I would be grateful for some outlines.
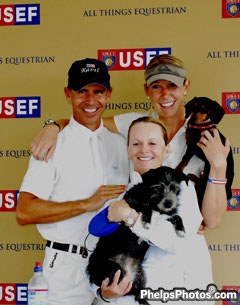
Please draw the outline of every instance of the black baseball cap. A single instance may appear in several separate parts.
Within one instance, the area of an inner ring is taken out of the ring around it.
[[[85,59],[74,61],[70,68],[68,72],[68,88],[78,91],[87,85],[92,84],[97,84],[101,85],[110,91],[111,90],[110,81],[110,75],[108,71],[107,66],[102,61],[92,58],[87,58]]]

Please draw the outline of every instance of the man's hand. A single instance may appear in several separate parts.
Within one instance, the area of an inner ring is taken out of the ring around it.
[[[102,282],[101,289],[101,294],[104,299],[109,299],[114,298],[125,295],[127,293],[131,290],[132,286],[132,283],[130,274],[128,271],[126,274],[120,282],[119,281],[121,273],[121,272],[119,269],[115,274],[113,280],[113,281],[110,286],[109,283],[109,278],[107,278]]]
[[[116,198],[127,189],[127,185],[101,185],[97,190],[92,196],[87,199],[87,204],[86,211],[95,211],[99,209],[103,206],[106,201],[111,199]]]

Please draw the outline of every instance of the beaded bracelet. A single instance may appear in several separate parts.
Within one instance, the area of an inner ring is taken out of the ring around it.
[[[227,179],[217,180],[219,179],[214,179],[209,177],[207,182],[210,183],[214,184],[225,185],[227,183]]]

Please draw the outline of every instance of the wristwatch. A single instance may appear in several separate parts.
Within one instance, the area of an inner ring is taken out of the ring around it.
[[[58,126],[60,132],[61,130],[61,128],[59,124],[52,119],[49,119],[43,122],[43,128],[49,125],[55,124],[54,125]]]
[[[129,226],[130,227],[134,225],[137,219],[137,213],[135,209],[131,209],[130,215],[129,216],[126,220],[125,222],[126,226]]]

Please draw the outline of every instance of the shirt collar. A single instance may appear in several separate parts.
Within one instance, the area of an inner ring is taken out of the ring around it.
[[[176,134],[177,135],[178,133],[178,135],[186,132],[187,126],[188,120],[189,122],[190,117],[189,116],[186,120],[185,118],[185,121],[181,128],[180,128]],[[159,116],[158,115],[155,111],[148,114],[148,115],[154,119],[159,119]]]
[[[187,118],[184,123],[177,132],[169,143],[171,146],[171,142],[174,142],[176,138],[177,139],[181,134],[185,134],[187,128],[187,124],[189,120],[189,118]]]
[[[79,133],[83,136],[87,137],[85,138],[91,138],[89,137],[101,135],[102,132],[104,127],[103,125],[103,121],[101,119],[101,123],[100,125],[97,129],[93,131],[77,122],[72,116],[70,119],[68,127],[74,131],[74,132]]]

